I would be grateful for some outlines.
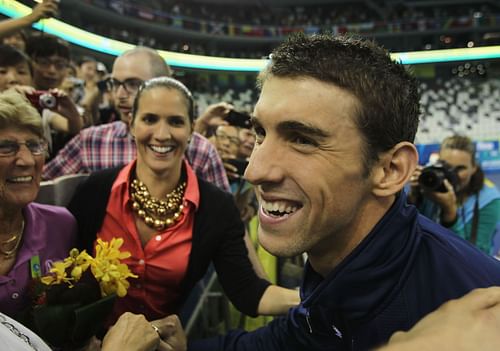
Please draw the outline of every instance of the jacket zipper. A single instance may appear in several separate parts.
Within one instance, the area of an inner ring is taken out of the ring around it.
[[[309,333],[312,334],[313,332],[310,321],[310,312],[311,311],[307,310],[306,317],[306,321],[309,329]]]

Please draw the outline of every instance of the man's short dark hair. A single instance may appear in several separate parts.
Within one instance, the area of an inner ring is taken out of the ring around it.
[[[62,39],[55,36],[44,33],[36,35],[30,36],[27,43],[26,51],[29,56],[33,59],[44,57],[49,57],[55,55],[59,56],[68,60],[70,60],[70,51],[69,44]]]
[[[32,67],[30,59],[25,53],[11,46],[7,45],[0,44],[0,67],[10,67],[15,66],[19,64],[24,63],[28,64],[31,74],[32,72]]]
[[[269,64],[259,75],[258,83],[261,87],[268,76],[293,78],[308,77],[324,82],[333,84],[350,92],[359,100],[360,104],[355,121],[364,139],[364,162],[368,175],[373,163],[377,161],[380,153],[390,149],[400,142],[405,141],[413,142],[417,130],[420,112],[420,95],[416,79],[400,64],[393,61],[386,50],[371,41],[350,36],[335,36],[327,34],[308,36],[304,34],[297,34],[290,37],[272,52]]]

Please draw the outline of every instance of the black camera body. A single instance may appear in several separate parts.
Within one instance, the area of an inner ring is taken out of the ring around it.
[[[421,173],[418,180],[419,184],[424,190],[444,193],[448,191],[447,190],[443,180],[447,179],[452,186],[455,191],[457,187],[459,182],[458,174],[457,170],[446,162],[439,159],[437,162],[424,168]]]
[[[250,129],[252,128],[250,115],[244,112],[234,111],[236,110],[233,110],[229,111],[228,115],[225,119],[228,123],[229,125],[239,127],[239,128]]]

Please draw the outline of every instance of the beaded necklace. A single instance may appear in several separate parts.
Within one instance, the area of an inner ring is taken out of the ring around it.
[[[138,179],[134,179],[131,183],[130,192],[132,203],[132,208],[141,219],[150,227],[157,230],[162,230],[172,226],[180,220],[182,216],[184,193],[186,186],[186,182],[180,182],[178,186],[170,193],[166,195],[165,200],[156,198],[151,195],[146,185]]]

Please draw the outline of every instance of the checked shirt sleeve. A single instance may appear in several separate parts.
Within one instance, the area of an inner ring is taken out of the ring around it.
[[[80,153],[82,149],[82,144],[81,133],[79,133],[68,142],[63,149],[59,151],[55,158],[45,165],[43,169],[42,178],[45,180],[49,180],[64,175],[81,173],[83,170],[82,159]]]

